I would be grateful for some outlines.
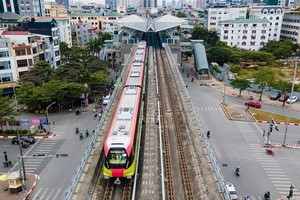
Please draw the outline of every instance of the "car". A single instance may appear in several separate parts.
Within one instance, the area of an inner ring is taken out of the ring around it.
[[[245,105],[251,107],[257,108],[261,108],[261,104],[257,102],[249,101],[250,102],[245,102]]]
[[[110,99],[110,97],[112,96],[108,95],[104,97],[103,100],[102,104],[105,106],[109,103]]]
[[[279,92],[271,94],[270,99],[273,100],[277,100],[281,97],[281,93]]]
[[[226,182],[226,187],[227,189],[231,200],[237,200],[238,198],[236,191],[236,190],[233,184],[229,182]]]
[[[279,98],[280,103],[281,102],[283,102],[287,101],[288,97],[289,99],[289,95],[285,94],[283,95]]]
[[[291,104],[296,102],[298,99],[298,97],[296,96],[293,96],[289,97],[286,101],[287,103],[291,103]]]
[[[34,144],[35,142],[35,138],[27,136],[21,136],[20,138],[21,142],[24,142],[30,144]],[[19,144],[18,137],[14,137],[13,139],[12,137],[12,144]]]

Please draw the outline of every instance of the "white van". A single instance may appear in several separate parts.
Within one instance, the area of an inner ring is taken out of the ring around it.
[[[236,190],[233,184],[229,182],[226,182],[226,187],[229,193],[230,199],[233,200],[237,200],[238,199],[237,195]]]
[[[103,106],[105,106],[109,103],[110,99],[110,97],[112,96],[108,95],[103,98],[103,103],[102,101]]]

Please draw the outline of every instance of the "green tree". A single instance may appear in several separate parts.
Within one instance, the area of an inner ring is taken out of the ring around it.
[[[273,55],[274,53],[274,56],[278,59],[284,59],[292,56],[293,52],[292,50],[292,46],[285,44],[280,45],[276,50],[275,48]]]
[[[216,62],[221,66],[223,66],[223,64],[228,62],[230,58],[230,51],[225,47],[214,46],[214,47],[209,48],[206,53],[207,53],[207,57],[210,62]]]
[[[0,95],[0,122],[6,121],[10,121],[12,119],[17,115],[12,99],[11,99],[8,97],[4,97]],[[2,126],[1,127],[2,129]]]
[[[244,79],[235,79],[231,81],[231,85],[235,86],[234,87],[239,89],[239,96],[241,96],[242,91],[249,87],[250,87],[250,82],[248,80]]]
[[[18,95],[17,97],[19,102],[19,103],[24,104],[30,109],[28,110],[33,110],[45,108],[51,102],[52,98],[51,99],[51,94],[42,89],[41,87],[37,86],[30,82],[26,82],[22,84],[21,84],[17,91]]]
[[[59,47],[60,45],[60,53],[61,59],[61,63],[65,63],[70,61],[69,58],[70,58],[71,48],[69,48],[67,43],[63,42],[60,42]]]
[[[35,84],[33,85],[40,86],[45,82],[48,82],[52,77],[54,73],[54,68],[53,70],[47,61],[37,61],[39,62],[35,63],[33,68],[20,77],[21,82],[31,82]]]
[[[176,16],[177,17],[181,18],[185,18],[186,16],[187,15],[183,12],[181,12],[179,11]]]
[[[70,62],[72,63],[67,63],[63,65],[56,69],[55,78],[56,79],[66,82],[74,82],[83,84],[88,83],[90,78],[90,74],[88,70],[86,70],[80,63]]]
[[[292,84],[292,82],[290,82],[283,80],[278,80],[272,83],[271,84],[272,87],[276,89],[281,91],[284,94],[288,92],[291,92]],[[283,101],[283,106],[285,105],[285,101]]]
[[[101,92],[109,82],[108,76],[107,76],[106,72],[102,71],[96,71],[98,72],[94,72],[91,76],[90,86],[91,90],[94,93],[92,94],[97,94],[101,93]]]
[[[206,29],[199,26],[195,26],[193,29],[191,35],[193,36],[190,38],[195,39],[200,39],[204,40],[204,43],[210,46],[215,46],[216,44],[219,40],[219,36],[217,32],[215,31],[210,31]]]
[[[259,67],[254,76],[256,85],[257,84],[259,84],[260,92],[259,102],[260,100],[261,102],[262,95],[264,90],[266,86],[271,85],[274,80],[275,80],[276,76],[276,74],[274,70],[272,70],[272,68],[265,67],[261,67],[260,69]]]
[[[107,32],[103,32],[105,33],[100,33],[100,34],[99,38],[94,39],[89,42],[88,46],[89,50],[92,54],[93,55],[98,55],[100,51],[103,47],[105,39],[106,40],[111,40],[111,34]]]

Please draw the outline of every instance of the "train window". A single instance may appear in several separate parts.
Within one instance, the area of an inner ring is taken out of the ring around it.
[[[126,165],[127,159],[127,155],[125,151],[125,149],[113,149],[115,150],[110,150],[108,157],[108,162],[110,167],[112,168],[117,167],[115,168],[121,167]]]

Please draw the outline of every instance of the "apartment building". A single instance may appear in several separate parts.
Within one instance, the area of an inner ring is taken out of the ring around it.
[[[61,42],[63,42],[67,43],[70,48],[72,45],[71,27],[69,18],[67,17],[55,17],[57,27],[59,31],[58,30],[59,37]]]
[[[217,30],[219,21],[229,20],[242,19],[246,19],[247,7],[236,7],[224,6],[220,6],[218,7],[210,7],[206,8],[205,13],[205,21],[206,19],[205,28],[207,28],[209,30]]]
[[[111,12],[109,13],[71,13],[70,16],[70,23],[71,25],[75,25],[79,22],[87,23],[88,24],[93,27],[97,29],[97,31],[105,31],[105,25],[108,24],[112,23],[117,20],[123,17],[122,16],[122,15],[116,12]]]
[[[9,84],[12,82],[16,82],[18,79],[18,74],[14,64],[15,63],[14,58],[14,54],[12,45],[9,38],[0,37],[0,89],[11,87],[7,84]]]
[[[287,38],[291,38],[294,43],[296,43],[300,44],[300,12],[290,12],[284,14],[282,24],[280,36],[281,39]]]
[[[59,4],[55,2],[45,2],[45,16],[48,17],[68,17],[67,11],[66,7],[62,4]]]
[[[253,7],[250,9],[249,18],[254,19],[265,19],[269,20],[270,24],[269,25],[270,30],[269,35],[269,40],[274,40],[279,41],[280,37],[282,22],[284,11],[282,7],[278,6],[255,6],[257,7]]]
[[[220,35],[220,40],[224,42],[229,46],[233,47],[237,47],[242,49],[253,50],[258,50],[264,46],[268,42],[269,38],[269,21],[266,19],[238,19],[234,20],[220,21],[218,27],[218,32]]]
[[[79,22],[76,24],[71,26],[72,42],[73,45],[84,46],[88,45],[88,44],[91,40],[96,38],[98,35],[98,30],[87,23],[83,22]]]
[[[44,0],[19,0],[19,13],[21,16],[34,17],[45,16],[45,5]]]

